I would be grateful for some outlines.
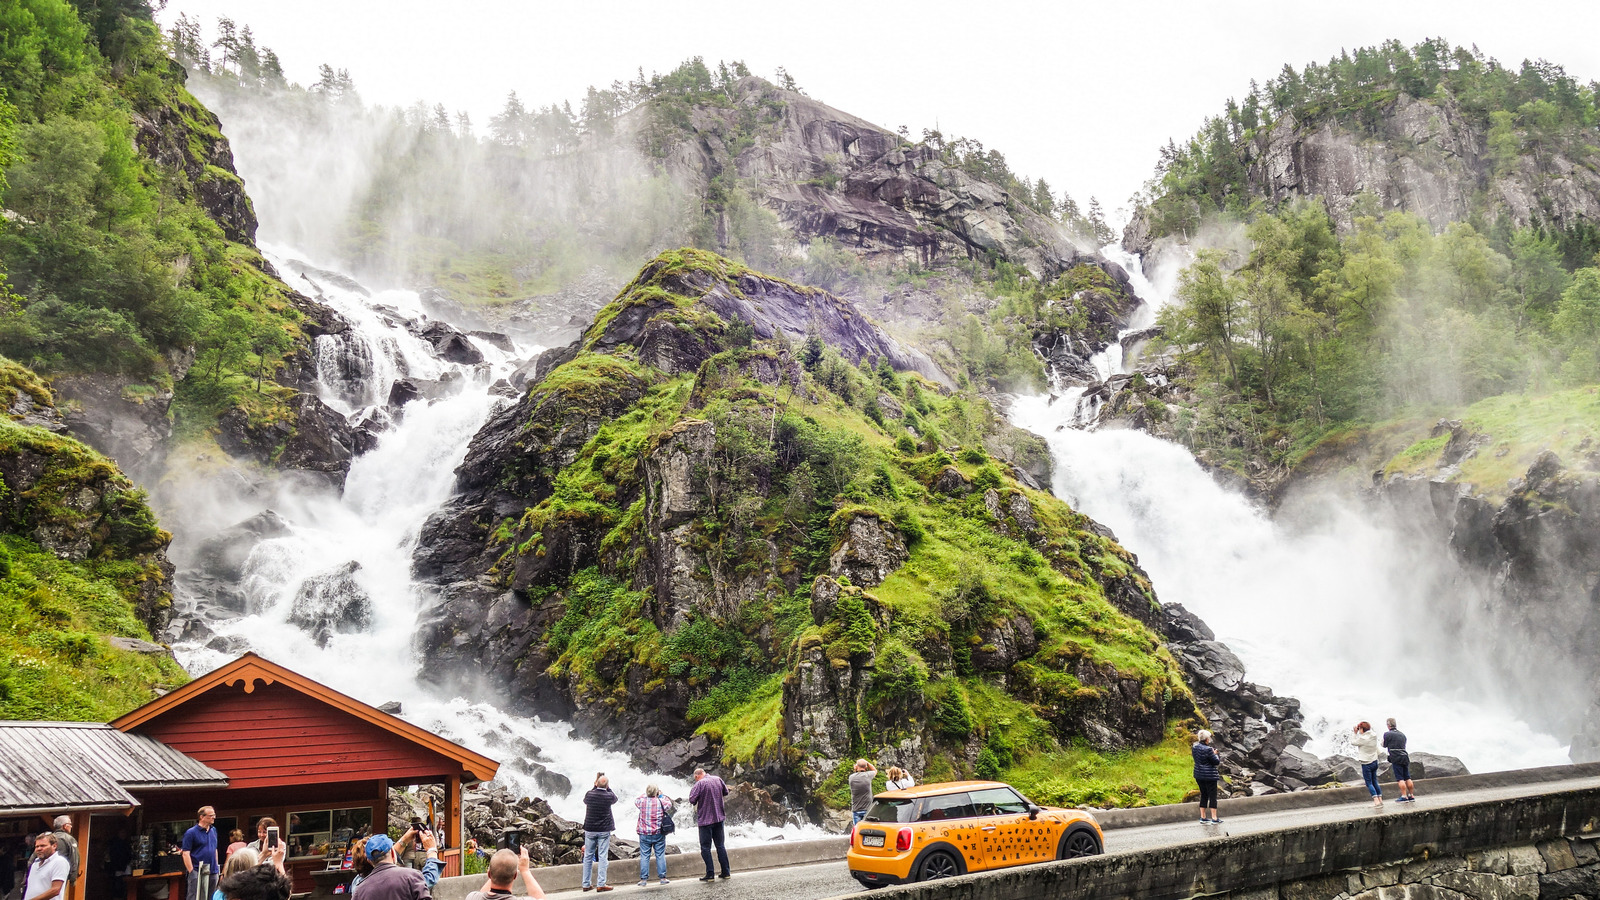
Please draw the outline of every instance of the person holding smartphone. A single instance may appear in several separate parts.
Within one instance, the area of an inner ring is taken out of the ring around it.
[[[423,828],[420,833],[420,840],[427,857],[422,871],[396,865],[396,843],[384,834],[377,834],[367,839],[365,847],[368,860],[373,864],[372,872],[362,880],[354,895],[354,900],[431,900],[431,890],[438,883],[441,867],[436,840],[431,830]],[[418,836],[417,829],[407,829],[400,842],[407,843]]]
[[[511,900],[514,880],[520,874],[527,897],[533,900],[543,900],[545,894],[531,870],[531,864],[526,846],[522,846],[517,852],[504,848],[498,850],[490,857],[486,882],[480,890],[468,894],[466,900]]]
[[[607,873],[609,860],[609,847],[615,824],[612,808],[620,799],[609,787],[609,781],[605,773],[598,773],[593,788],[584,795],[586,811],[584,823],[584,850],[582,860],[582,891],[588,891],[593,887],[598,893],[614,890],[607,882]]]

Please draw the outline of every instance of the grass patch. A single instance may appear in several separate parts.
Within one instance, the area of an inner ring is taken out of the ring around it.
[[[1193,788],[1191,746],[1195,737],[1183,723],[1171,722],[1163,741],[1154,746],[1112,753],[1098,752],[1078,742],[1064,749],[1029,754],[1001,772],[1002,777],[1038,804],[1055,806],[1138,807],[1181,802]]]
[[[697,731],[723,744],[723,763],[758,767],[774,759],[779,752],[782,733],[782,695],[783,673],[773,673],[746,700],[717,718],[705,723]]]
[[[136,617],[126,592],[139,567],[132,563],[76,563],[60,559],[17,535],[0,535],[0,719],[107,721],[153,699],[157,688],[169,690],[188,681],[188,677],[170,657],[141,655],[109,646],[106,636],[122,636],[150,640],[149,633]]]

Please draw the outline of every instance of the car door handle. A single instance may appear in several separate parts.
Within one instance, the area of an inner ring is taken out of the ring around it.
[[[988,832],[992,832],[996,830],[996,826],[984,826],[981,830]]]

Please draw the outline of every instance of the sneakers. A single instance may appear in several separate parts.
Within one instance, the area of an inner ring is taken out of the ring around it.
[[[648,885],[648,880],[642,879],[637,882],[637,886],[644,887]]]
[[[731,872],[723,872],[719,877],[720,879],[725,880],[731,878]]]
[[[1223,820],[1219,818],[1215,818],[1210,821],[1210,824],[1215,825],[1221,825]]]
[[[669,879],[662,877],[659,881],[659,885],[666,885],[670,883]]]
[[[715,880],[715,877],[712,875],[708,875],[697,879],[702,882],[711,882]]]

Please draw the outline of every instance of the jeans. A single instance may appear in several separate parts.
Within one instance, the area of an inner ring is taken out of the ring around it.
[[[725,823],[720,821],[709,825],[698,825],[701,855],[706,867],[706,878],[713,877],[715,873],[713,867],[712,846],[715,846],[717,860],[720,864],[723,877],[731,875],[729,862],[725,847]]]
[[[607,871],[609,859],[609,845],[612,836],[610,832],[594,832],[584,831],[584,852],[582,860],[582,887],[601,886],[606,885]],[[591,882],[591,870],[595,871],[595,880]]]
[[[638,835],[639,845],[640,881],[649,880],[651,854],[654,853],[657,865],[658,877],[665,881],[667,873],[667,863],[665,857],[666,836],[659,833],[654,834],[642,834]]]
[[[868,810],[863,810],[859,811],[852,811],[852,826],[861,822],[866,817]]]
[[[1381,797],[1381,789],[1378,782],[1378,770],[1381,763],[1377,759],[1372,762],[1363,764],[1362,769],[1363,780],[1372,797]]]

